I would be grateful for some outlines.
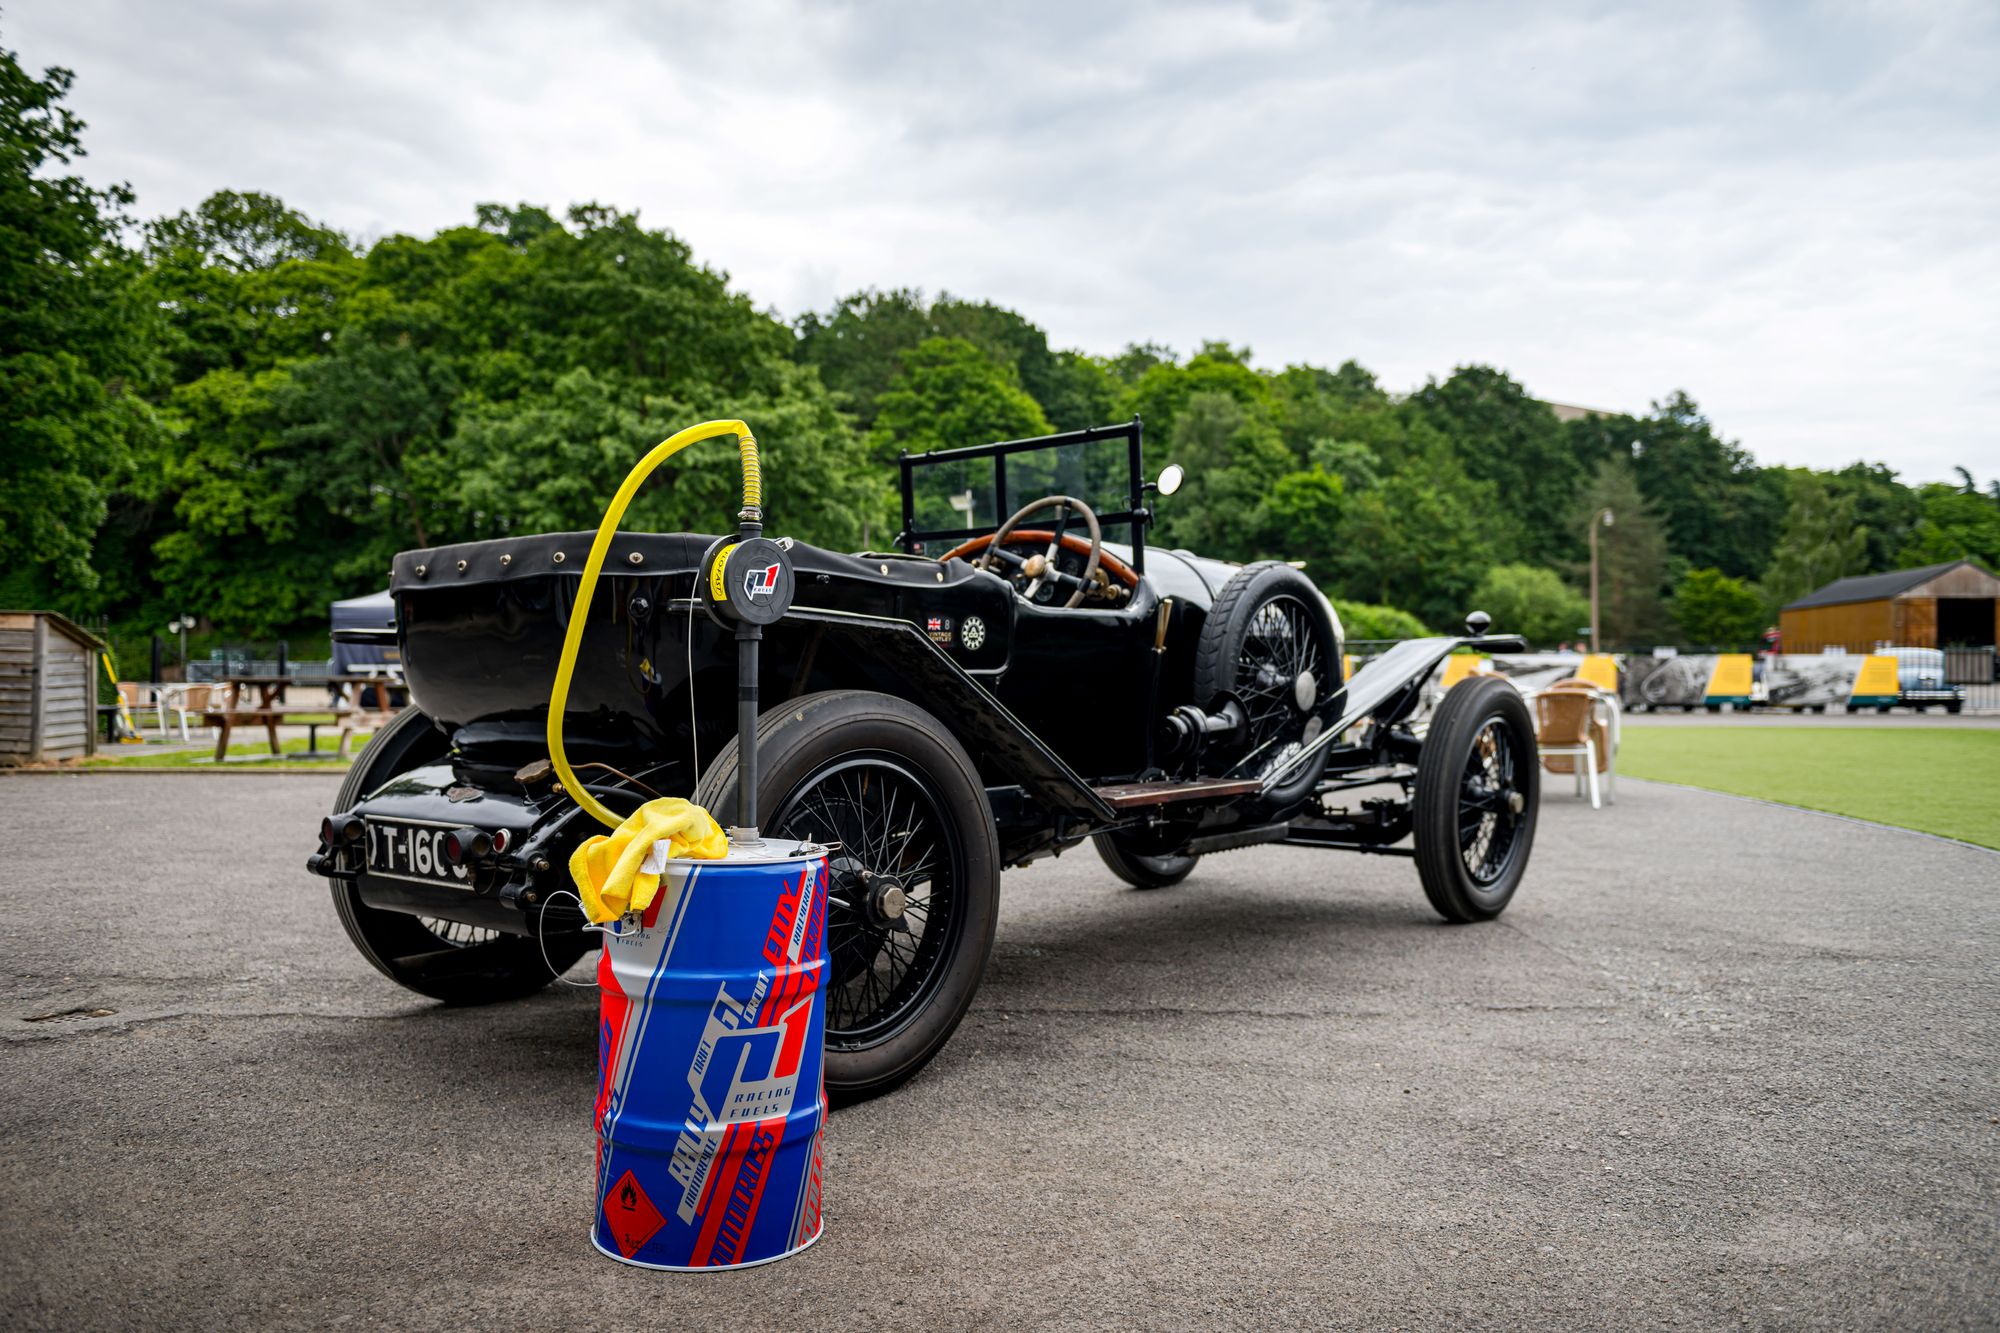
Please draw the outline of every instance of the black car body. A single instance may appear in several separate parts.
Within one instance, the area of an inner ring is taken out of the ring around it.
[[[844,554],[790,541],[791,610],[764,631],[757,675],[779,784],[763,797],[767,829],[816,818],[850,848],[879,842],[852,792],[874,788],[929,806],[941,869],[916,865],[909,851],[836,857],[835,900],[852,914],[828,923],[836,970],[870,982],[880,959],[905,946],[937,976],[884,984],[907,1012],[829,1019],[829,1083],[859,1093],[890,1086],[930,1058],[962,1013],[990,945],[998,871],[1093,840],[1118,877],[1143,888],[1178,883],[1202,855],[1277,840],[1417,856],[1432,903],[1454,920],[1497,915],[1517,885],[1533,832],[1533,733],[1517,695],[1492,680],[1453,693],[1423,736],[1410,726],[1431,667],[1463,642],[1507,651],[1519,641],[1479,635],[1411,641],[1347,680],[1341,626],[1326,598],[1298,571],[1276,561],[1245,567],[1147,546],[1156,488],[1144,478],[1138,423],[908,457],[901,462],[903,526],[894,551]],[[402,984],[450,1000],[496,999],[533,989],[591,945],[578,912],[561,901],[570,849],[598,827],[551,779],[545,735],[550,689],[593,533],[576,531],[403,552],[394,562],[395,627],[413,708],[357,761],[310,866],[333,880],[337,907],[363,953]],[[738,727],[737,644],[697,583],[711,535],[619,533],[596,588],[564,719],[567,757],[598,799],[622,814],[658,793],[722,802]],[[923,887],[950,929],[868,912],[887,882],[905,895]],[[846,708],[867,744],[787,738]],[[1032,527],[1017,502],[1041,497],[1048,519]],[[1418,761],[1448,731],[1451,755]],[[953,766],[977,772],[968,790]]]

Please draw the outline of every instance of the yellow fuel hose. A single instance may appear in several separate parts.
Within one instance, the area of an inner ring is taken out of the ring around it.
[[[596,799],[576,778],[567,760],[563,742],[563,728],[572,674],[598,577],[619,523],[638,488],[660,464],[686,446],[708,438],[732,434],[738,436],[743,476],[744,509],[753,513],[761,509],[761,474],[756,443],[747,424],[738,419],[707,421],[681,431],[658,444],[633,467],[610,502],[599,525],[581,577],[549,701],[546,737],[552,763],[565,791],[596,819],[615,830],[625,821]]]

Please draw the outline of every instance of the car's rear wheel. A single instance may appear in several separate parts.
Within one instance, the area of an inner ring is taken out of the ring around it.
[[[573,933],[551,934],[543,941],[466,924],[374,908],[364,903],[352,881],[334,880],[331,889],[337,915],[356,948],[381,973],[412,991],[455,1005],[481,1004],[522,998],[543,989],[556,975],[574,965],[593,945],[594,937]],[[406,708],[378,731],[352,764],[335,798],[334,813],[347,812],[394,776],[445,758],[450,741],[417,709]]]
[[[1521,882],[1529,857],[1537,819],[1539,765],[1533,721],[1519,692],[1503,678],[1473,675],[1449,690],[1432,720],[1419,755],[1413,815],[1416,858],[1424,892],[1434,908],[1450,922],[1463,923],[1491,919],[1504,910]]]
[[[758,723],[758,811],[765,836],[811,840],[832,846],[827,945],[831,973],[827,995],[825,1082],[830,1096],[849,1102],[886,1091],[914,1075],[944,1046],[971,1003],[991,952],[997,915],[1000,861],[997,836],[978,771],[958,741],[932,716],[907,701],[871,692],[837,691],[808,695],[767,711]],[[738,768],[733,746],[703,775],[695,800],[726,821],[736,807]]]
[[[1199,859],[1199,854],[1147,854],[1134,849],[1126,838],[1115,832],[1093,835],[1093,844],[1107,867],[1121,880],[1135,888],[1145,890],[1164,888],[1179,884],[1189,876]]]

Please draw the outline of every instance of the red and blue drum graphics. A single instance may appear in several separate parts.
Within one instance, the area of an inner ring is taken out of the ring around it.
[[[601,1002],[595,1245],[608,1256],[642,1266],[682,1270],[740,1267],[782,1258],[814,1242],[821,1229],[824,998],[827,865],[823,852],[791,843],[767,842],[732,850],[724,861],[670,861],[655,899],[640,919],[628,917],[607,934],[599,971]]]

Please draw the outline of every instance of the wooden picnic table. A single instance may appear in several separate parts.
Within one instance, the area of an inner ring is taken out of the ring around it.
[[[283,754],[276,728],[291,715],[309,719],[330,714],[340,729],[336,755],[343,757],[348,753],[355,714],[365,712],[388,714],[392,709],[361,710],[354,702],[354,692],[364,686],[374,686],[386,691],[390,683],[377,676],[345,675],[305,681],[291,676],[243,675],[225,677],[223,705],[204,711],[204,721],[218,729],[215,762],[224,762],[234,725],[263,725],[273,755]],[[287,687],[301,685],[314,689],[330,688],[338,695],[334,702],[295,704],[284,701]],[[317,755],[317,728],[327,723],[313,720],[301,722],[309,731],[307,755]],[[257,702],[247,705],[244,695],[254,690]]]

